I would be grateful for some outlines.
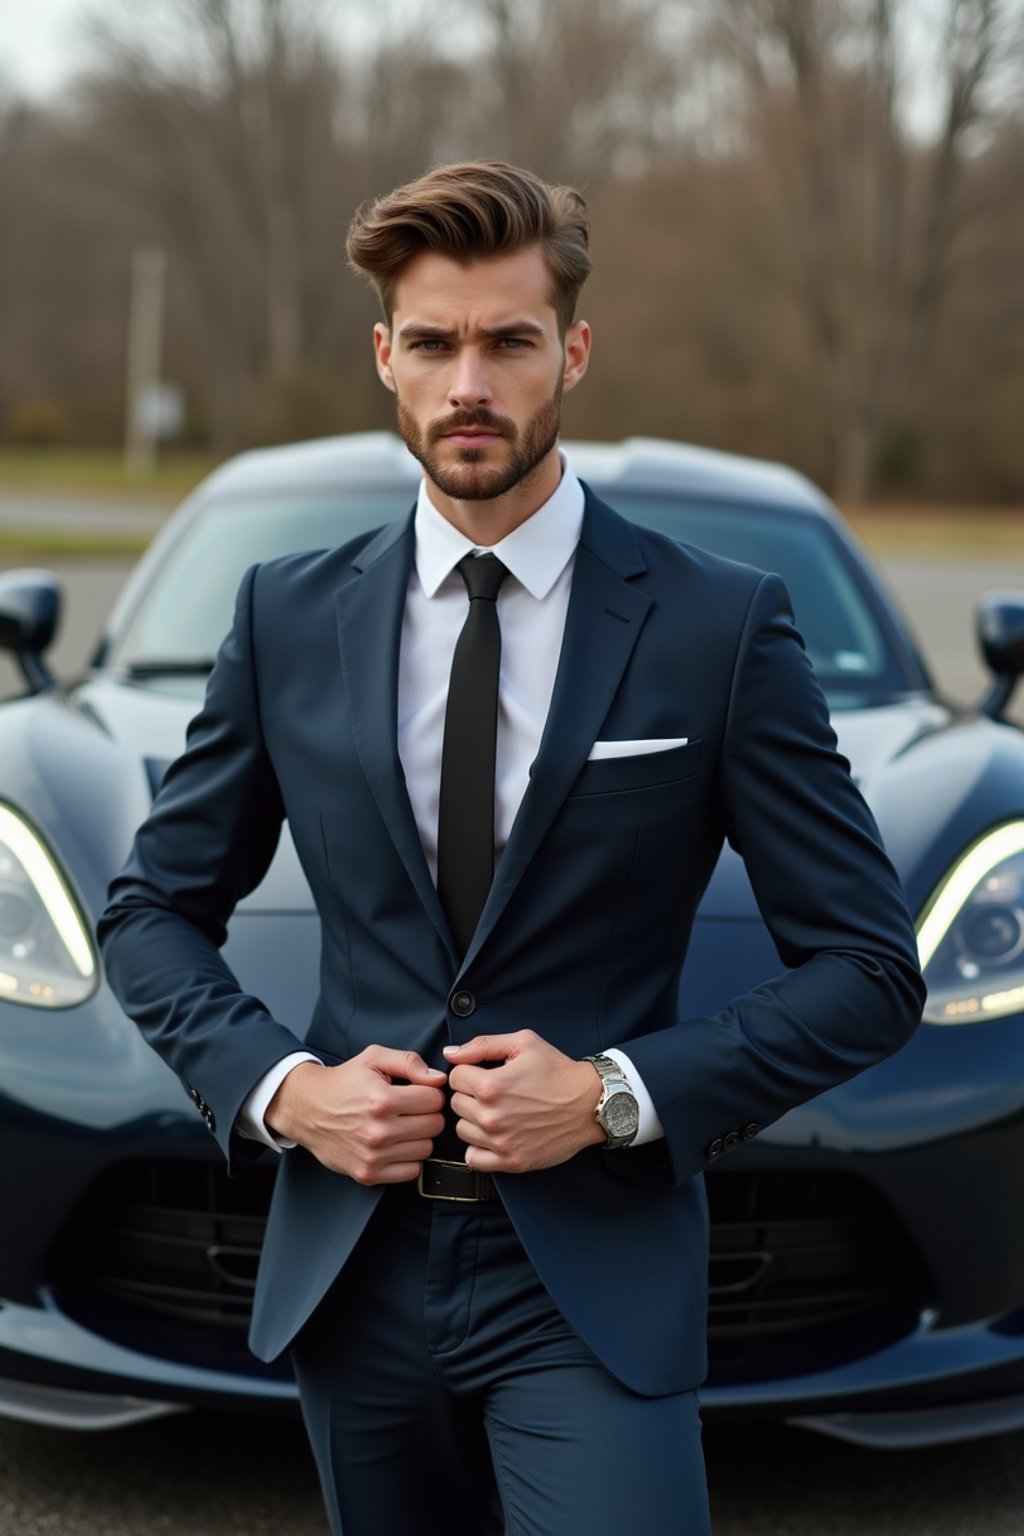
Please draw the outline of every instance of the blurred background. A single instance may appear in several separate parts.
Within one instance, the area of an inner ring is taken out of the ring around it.
[[[9,476],[44,449],[119,451],[124,440],[130,291],[165,343],[145,411],[172,455],[218,456],[247,445],[392,424],[391,402],[371,375],[368,330],[376,313],[368,290],[344,268],[343,237],[353,207],[443,159],[501,156],[582,186],[592,206],[596,263],[582,306],[599,339],[589,384],[567,404],[571,436],[663,435],[790,461],[848,505],[888,499],[1018,507],[1024,500],[1024,6],[1021,0],[209,0],[38,0],[29,8],[4,0],[0,12],[0,439]]]
[[[131,562],[180,496],[223,456],[247,446],[392,425],[393,400],[375,381],[369,341],[376,301],[344,263],[344,233],[355,206],[445,159],[503,156],[584,188],[592,211],[595,269],[582,298],[597,341],[586,387],[566,398],[568,437],[659,435],[790,462],[834,496],[882,565],[950,696],[970,702],[986,683],[971,640],[972,611],[981,590],[1024,580],[1024,0],[33,0],[0,0],[0,565],[46,563],[65,579],[69,599],[54,662],[63,674],[80,668]],[[0,657],[0,695],[19,683]]]

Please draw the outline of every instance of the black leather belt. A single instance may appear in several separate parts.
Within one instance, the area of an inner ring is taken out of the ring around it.
[[[431,1158],[424,1161],[416,1184],[420,1195],[426,1198],[467,1203],[488,1202],[498,1199],[497,1191],[491,1175],[470,1168],[466,1163]]]

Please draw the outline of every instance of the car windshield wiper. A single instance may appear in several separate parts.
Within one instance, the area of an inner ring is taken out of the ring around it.
[[[176,658],[168,657],[142,659],[124,664],[119,670],[129,679],[139,679],[179,675],[192,676],[206,676],[212,671],[214,660],[208,657]]]

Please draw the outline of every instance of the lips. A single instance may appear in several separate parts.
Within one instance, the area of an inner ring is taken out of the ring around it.
[[[444,439],[457,445],[475,445],[500,440],[501,434],[493,429],[477,429],[465,428],[444,434]]]
[[[433,428],[430,435],[434,443],[445,441],[456,447],[466,448],[488,446],[504,439],[513,440],[515,436],[514,425],[482,411],[470,417],[454,412],[446,419],[438,421]]]

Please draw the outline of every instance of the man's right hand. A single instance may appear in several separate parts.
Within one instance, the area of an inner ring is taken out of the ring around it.
[[[447,1073],[427,1066],[417,1053],[372,1045],[339,1066],[329,1067],[309,1061],[298,1064],[287,1074],[268,1105],[264,1119],[269,1130],[308,1149],[324,1166],[366,1185],[414,1181],[444,1125],[443,1108]]]

